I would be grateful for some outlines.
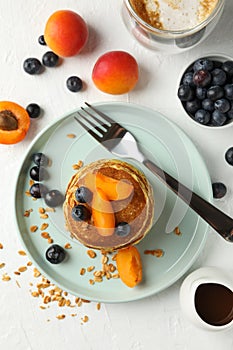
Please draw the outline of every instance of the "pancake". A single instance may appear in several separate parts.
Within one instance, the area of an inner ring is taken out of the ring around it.
[[[152,226],[154,207],[154,198],[152,188],[144,174],[135,167],[128,163],[114,159],[103,159],[91,163],[79,169],[75,175],[73,175],[68,184],[66,192],[66,196],[63,208],[67,229],[70,233],[72,237],[80,241],[85,246],[95,249],[103,249],[109,251],[113,251],[133,244],[137,244],[146,234]],[[118,200],[111,200],[111,204],[113,209],[116,225],[124,221],[130,225],[130,231],[127,235],[123,236],[117,234],[116,229],[111,235],[102,235],[94,224],[92,213],[92,203],[82,203],[78,202],[75,195],[77,188],[82,186],[86,186],[86,181],[88,174],[95,174],[100,173],[113,179],[127,182],[134,188],[129,197]],[[72,209],[79,204],[84,205],[92,216],[84,221],[76,221],[72,215]]]

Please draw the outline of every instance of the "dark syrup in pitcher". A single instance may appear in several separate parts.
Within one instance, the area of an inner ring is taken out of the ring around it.
[[[229,323],[233,320],[233,293],[230,289],[223,285],[215,283],[206,283],[198,286],[195,295],[195,307],[198,314],[204,322],[214,326],[221,326],[225,325]]]

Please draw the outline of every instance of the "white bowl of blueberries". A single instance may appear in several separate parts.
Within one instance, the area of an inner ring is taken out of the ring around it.
[[[182,104],[184,109],[191,118],[196,122],[204,126],[213,127],[221,127],[230,124],[233,120],[233,60],[227,57],[211,55],[203,57],[196,60],[186,69],[182,76],[178,90],[178,97]]]

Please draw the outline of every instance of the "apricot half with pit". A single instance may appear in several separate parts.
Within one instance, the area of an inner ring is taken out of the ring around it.
[[[14,144],[19,142],[24,139],[26,135],[30,125],[30,118],[26,110],[26,109],[15,103],[10,101],[1,101],[0,104],[0,144]]]
[[[46,43],[54,53],[60,56],[64,57],[68,57],[73,56],[77,54],[82,50],[86,43],[88,39],[88,28],[86,23],[82,17],[78,14],[72,11],[68,10],[60,10],[55,12],[51,15],[47,21],[44,32],[44,38]]]
[[[99,57],[94,66],[92,73],[92,79],[97,88],[102,91],[106,93],[113,94],[123,94],[128,92],[134,88],[138,80],[139,76],[139,72],[138,65],[136,59],[132,55],[127,52],[123,51],[111,51],[106,53]]]

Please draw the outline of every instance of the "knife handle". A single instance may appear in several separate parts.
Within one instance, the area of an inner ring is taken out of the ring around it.
[[[207,201],[176,180],[175,178],[168,174],[151,161],[146,158],[143,163],[151,172],[157,176],[175,193],[190,207],[210,225],[217,232],[228,242],[233,242],[233,219],[224,213]]]

